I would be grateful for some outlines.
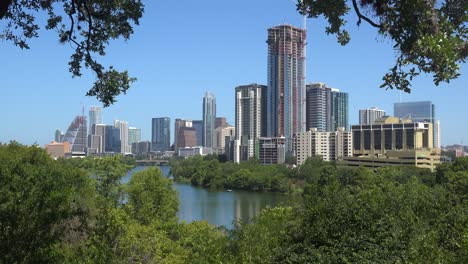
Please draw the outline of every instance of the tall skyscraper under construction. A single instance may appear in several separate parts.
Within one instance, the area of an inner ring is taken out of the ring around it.
[[[267,107],[267,136],[272,137],[284,136],[286,140],[286,147],[288,151],[292,151],[292,138],[294,134],[305,131],[305,80],[306,30],[294,27],[290,25],[281,25],[268,29],[268,92],[267,96],[268,100]]]

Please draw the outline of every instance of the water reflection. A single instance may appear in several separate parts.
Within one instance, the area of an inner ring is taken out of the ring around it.
[[[243,191],[211,191],[203,188],[197,187],[184,183],[174,183],[174,187],[178,191],[180,204],[178,215],[180,220],[184,220],[188,222],[200,220],[205,220],[214,225],[222,225],[232,229],[233,221],[239,220],[248,221],[263,209],[269,207],[273,207],[284,203],[288,203],[289,196],[276,193],[259,193]],[[146,167],[136,167],[123,178],[122,182],[127,183],[133,173],[143,170]],[[166,166],[160,166],[161,169],[165,176],[169,175],[170,168]]]

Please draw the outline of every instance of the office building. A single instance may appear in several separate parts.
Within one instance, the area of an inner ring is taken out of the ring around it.
[[[88,147],[87,154],[90,155],[97,154],[101,154],[105,152],[105,143],[106,125],[104,124],[93,124],[91,128],[90,129],[90,135],[88,135]]]
[[[130,146],[134,143],[142,141],[141,140],[141,129],[139,128],[133,127],[129,127],[129,129],[128,133],[129,137],[128,141]]]
[[[335,132],[340,126],[347,130],[349,125],[348,120],[348,94],[327,86],[325,83],[314,83],[312,84],[307,84],[306,95],[306,127],[307,131],[313,128],[317,128],[318,131],[323,132]]]
[[[54,141],[49,144],[46,144],[45,147],[46,152],[53,158],[56,159],[61,157],[65,157],[65,154],[70,152],[70,143],[66,141],[66,142],[61,143]]]
[[[198,146],[194,147],[178,148],[178,156],[186,158],[191,157],[198,155],[203,156],[211,154],[213,154],[212,148],[208,147],[207,147]]]
[[[434,125],[434,148],[440,149],[441,147],[441,137],[440,124],[440,120],[435,120]]]
[[[320,132],[315,128],[313,128],[306,132],[295,135],[294,146],[297,164],[300,165],[304,163],[307,158],[319,156],[325,161],[333,161],[343,157],[352,156],[352,133],[341,128],[334,132]]]
[[[216,128],[216,149],[215,153],[220,154],[225,154],[226,138],[227,136],[229,139],[234,137],[235,135],[235,127],[231,126],[227,126],[225,127],[220,127]]]
[[[174,144],[174,149],[176,153],[179,148],[191,147],[198,146],[197,133],[196,129],[193,126],[193,121],[189,120],[177,119],[175,120],[175,124],[174,137],[175,135]]]
[[[356,125],[352,126],[353,148],[353,157],[344,157],[342,164],[349,166],[359,166],[376,167],[396,165],[410,165],[433,170],[440,162],[440,149],[433,148],[433,127],[431,122],[415,122],[409,119],[402,119],[395,117],[384,117],[375,121],[373,125]]]
[[[227,121],[225,117],[216,117],[215,122],[215,129],[219,127],[224,127],[228,126],[228,125]]]
[[[381,118],[386,115],[384,110],[381,110],[375,107],[370,107],[372,108],[363,109],[359,110],[359,124],[362,125],[373,125],[376,120]]]
[[[157,151],[169,151],[171,147],[170,144],[170,118],[168,117],[161,117],[159,118],[153,118],[152,121],[152,138],[151,143],[152,151],[156,152]]]
[[[261,137],[264,126],[266,126],[266,107],[264,97],[266,97],[267,87],[263,85],[253,84],[249,85],[239,86],[235,88],[235,134],[237,143],[234,143],[239,147],[234,149],[236,158],[233,162],[245,161],[255,156],[255,143],[257,138]]]
[[[261,164],[281,164],[285,163],[286,147],[286,141],[285,137],[261,137],[257,139],[257,144],[256,148],[258,148],[258,158]]]
[[[149,154],[151,150],[151,142],[147,141],[141,141],[137,142],[133,142],[132,145],[132,154],[134,154],[137,158],[137,159],[141,158],[145,159],[149,157]]]
[[[395,117],[411,119],[415,122],[431,122],[434,127],[435,125],[435,105],[430,101],[420,101],[416,102],[410,102],[394,103],[394,115]],[[436,130],[434,129],[433,140],[437,139],[435,134]],[[433,143],[435,145],[435,141]]]
[[[196,131],[196,135],[197,141],[196,146],[203,146],[203,121],[201,120],[193,120],[192,122],[192,126],[195,130]]]
[[[120,128],[116,128],[115,126],[109,125],[105,125],[104,130],[105,128],[105,136],[103,140],[104,148],[105,153],[121,153],[121,147],[120,132]]]
[[[70,151],[73,152],[86,153],[87,137],[87,125],[86,116],[76,116],[68,128],[63,139],[63,142],[67,141],[70,145]]]
[[[215,130],[216,110],[216,100],[214,94],[210,93],[211,92],[206,92],[203,101],[203,133],[202,142],[204,147],[215,148],[216,140]]]
[[[89,134],[91,134],[91,130],[93,125],[96,124],[101,124],[103,123],[102,114],[102,108],[98,106],[91,106],[89,112]]]
[[[60,143],[62,142],[64,137],[64,133],[61,130],[57,129],[56,128],[55,135],[55,142]]]
[[[305,131],[305,80],[306,72],[305,68],[306,44],[306,31],[289,25],[281,25],[268,29],[268,66],[267,115],[267,137],[285,137],[286,141],[287,150],[292,152],[292,139],[293,135]]]
[[[114,126],[119,129],[121,148],[121,153],[131,153],[131,146],[129,143],[129,129],[128,122],[117,120],[114,121]]]

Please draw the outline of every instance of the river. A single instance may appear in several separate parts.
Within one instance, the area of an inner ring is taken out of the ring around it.
[[[212,225],[223,226],[229,228],[233,228],[233,222],[239,219],[247,222],[264,208],[273,207],[284,204],[288,204],[291,197],[287,195],[278,193],[253,192],[233,190],[229,192],[224,190],[214,191],[199,187],[195,187],[188,183],[180,183],[174,182],[174,186],[178,193],[180,202],[179,207],[178,216],[181,221],[191,222],[192,221],[205,220]],[[127,183],[130,179],[132,174],[145,169],[145,166],[138,166],[128,172],[126,176],[122,179],[122,183]],[[170,167],[166,166],[159,166],[165,176],[169,176]]]

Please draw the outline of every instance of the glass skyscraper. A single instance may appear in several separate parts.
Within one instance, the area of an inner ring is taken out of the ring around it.
[[[152,146],[151,144],[152,151],[169,151],[170,149],[170,118],[168,117],[162,117],[158,118],[153,118],[152,121]]]
[[[411,119],[414,122],[431,122],[435,128],[435,105],[430,101],[420,101],[418,102],[410,102],[394,103],[394,115],[395,117]],[[433,129],[433,138],[434,140],[433,145],[436,145],[440,139],[436,134],[436,129]],[[440,126],[436,128],[440,131]]]
[[[287,151],[292,151],[292,138],[294,134],[305,131],[305,71],[306,31],[289,25],[281,25],[268,29],[268,78],[267,131],[267,136],[272,137],[284,136],[286,140]]]
[[[94,124],[101,124],[103,123],[102,114],[102,108],[98,106],[91,106],[89,112],[89,134],[91,134],[91,129]]]
[[[215,148],[216,142],[215,128],[216,112],[216,99],[214,95],[210,92],[206,92],[203,101],[203,133],[202,142],[204,147]]]
[[[341,92],[337,89],[330,88],[324,83],[307,84],[306,99],[307,108],[306,115],[306,129],[317,128],[318,131],[323,132],[335,132],[341,127],[348,131],[349,127],[348,111],[349,113],[348,104],[349,104],[348,93]]]
[[[86,116],[76,116],[68,128],[63,139],[63,142],[67,141],[70,145],[71,152],[85,152],[87,143],[87,125]]]

